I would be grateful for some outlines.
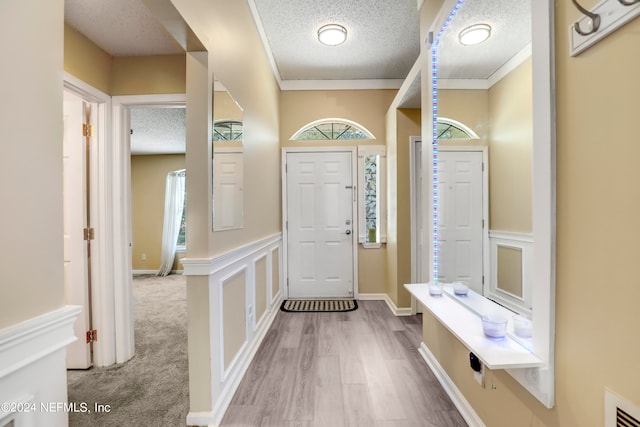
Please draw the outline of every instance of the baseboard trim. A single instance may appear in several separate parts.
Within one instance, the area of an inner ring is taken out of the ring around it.
[[[433,354],[428,348],[424,342],[422,342],[419,349],[419,352],[442,386],[464,419],[470,427],[487,427],[474,410],[461,391],[460,391]]]
[[[217,426],[221,423],[224,416],[233,397],[256,354],[278,312],[278,308],[282,301],[281,295],[279,292],[267,314],[259,324],[254,338],[250,344],[245,346],[241,354],[238,355],[225,379],[225,385],[222,390],[220,396],[216,401],[212,411],[189,412],[186,420],[188,426]]]
[[[396,316],[410,316],[414,314],[411,307],[403,308],[398,308],[388,294],[382,293],[360,293],[358,297],[359,300],[380,300],[385,301],[387,305],[392,312]]]

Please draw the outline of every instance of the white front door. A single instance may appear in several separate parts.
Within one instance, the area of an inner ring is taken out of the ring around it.
[[[483,182],[483,153],[478,151],[448,151],[440,150],[438,159],[439,177],[439,222],[440,252],[439,279],[447,283],[456,280],[465,280],[469,282],[470,288],[479,293],[483,294]]]
[[[355,192],[352,173],[352,152],[311,152],[309,153],[287,153],[286,159],[287,211],[288,297],[295,298],[336,297],[354,297],[354,258],[353,254],[354,234],[354,202]]]
[[[67,369],[85,369],[91,366],[91,353],[90,345],[86,339],[86,333],[90,328],[90,318],[88,280],[88,245],[84,238],[84,230],[87,226],[87,154],[85,140],[83,133],[83,123],[86,115],[85,102],[77,96],[65,91],[64,96],[63,180],[63,200],[64,212],[63,216],[64,244],[64,274],[65,300],[66,304],[82,306],[82,312],[77,318],[74,324],[74,333],[77,340],[66,347],[67,353]]]

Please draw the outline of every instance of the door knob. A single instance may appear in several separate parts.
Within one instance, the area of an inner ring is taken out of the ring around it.
[[[352,231],[349,229],[344,232],[348,235],[350,235]]]

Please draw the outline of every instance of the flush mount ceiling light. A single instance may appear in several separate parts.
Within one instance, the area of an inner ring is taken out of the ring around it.
[[[491,27],[487,24],[474,24],[462,30],[459,34],[459,42],[463,45],[469,46],[478,44],[483,42],[489,38],[491,34]]]
[[[319,28],[318,33],[318,39],[322,44],[330,46],[334,46],[342,44],[346,40],[347,34],[346,28],[340,25],[336,24],[329,24],[323,26]]]

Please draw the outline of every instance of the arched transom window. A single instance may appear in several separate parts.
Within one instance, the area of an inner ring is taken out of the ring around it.
[[[479,136],[470,128],[462,123],[455,120],[442,117],[437,118],[437,139],[479,139]]]
[[[213,136],[213,140],[218,142],[227,141],[242,141],[243,137],[243,122],[236,120],[222,120],[214,122]]]
[[[351,140],[376,139],[367,129],[355,122],[344,119],[323,119],[307,124],[291,136],[291,140]]]

